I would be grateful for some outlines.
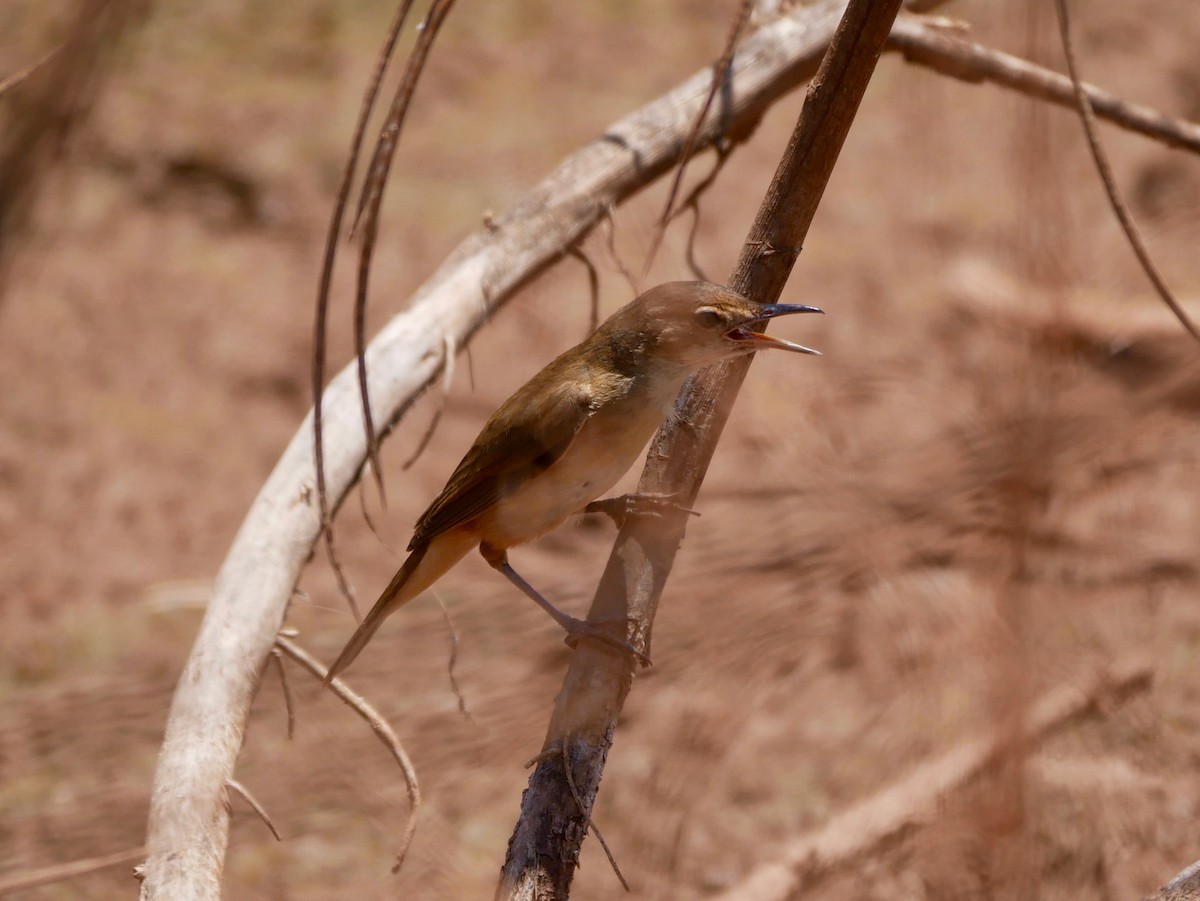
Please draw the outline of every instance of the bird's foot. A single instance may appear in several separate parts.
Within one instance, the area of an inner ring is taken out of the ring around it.
[[[632,654],[645,667],[653,666],[651,659],[627,639],[614,634],[614,627],[626,627],[630,622],[634,622],[636,618],[630,617],[592,621],[581,620],[570,616],[569,621],[562,623],[567,632],[564,642],[573,649],[583,640],[593,640],[599,642],[622,652]]]
[[[610,517],[618,529],[622,529],[630,518],[647,517],[663,518],[670,512],[681,512],[694,516],[700,515],[697,511],[683,506],[679,501],[684,493],[677,492],[668,494],[641,494],[633,493],[591,502],[584,509],[584,513],[601,513]]]

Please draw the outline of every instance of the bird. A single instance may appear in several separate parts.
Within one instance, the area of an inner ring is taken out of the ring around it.
[[[728,288],[704,281],[673,281],[651,288],[608,318],[584,341],[557,357],[507,399],[490,418],[437,497],[415,524],[408,556],[329,669],[326,683],[347,668],[372,638],[386,618],[434,584],[475,547],[488,563],[540,606],[567,632],[568,643],[593,637],[641,655],[626,642],[612,638],[601,623],[587,623],[560,610],[520,576],[509,563],[507,551],[547,533],[574,515],[604,511],[620,523],[625,512],[646,512],[657,503],[671,503],[670,499],[630,497],[598,501],[629,469],[668,415],[686,378],[713,363],[770,348],[819,356],[819,351],[754,330],[755,323],[786,314],[824,312],[815,306],[792,304],[760,304]]]

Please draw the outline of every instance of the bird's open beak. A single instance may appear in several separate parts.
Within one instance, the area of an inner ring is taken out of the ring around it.
[[[760,332],[754,331],[745,325],[733,328],[726,333],[727,338],[756,350],[761,349],[777,349],[820,356],[820,351]],[[762,321],[783,315],[798,313],[824,313],[822,309],[812,306],[788,304],[764,304],[759,307],[762,313],[756,321]]]

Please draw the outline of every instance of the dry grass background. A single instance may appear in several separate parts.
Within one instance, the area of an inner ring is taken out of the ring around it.
[[[804,898],[1138,898],[1200,855],[1199,716],[1200,373],[1195,349],[1157,306],[1109,216],[1074,117],[884,59],[786,295],[827,309],[824,321],[780,324],[826,357],[756,362],[691,524],[655,630],[655,664],[632,693],[595,816],[640,898],[701,898],[732,883],[783,843],[1049,689],[1132,653],[1154,662],[1153,691],[1074,727],[943,803],[927,825],[804,889]],[[18,257],[0,316],[0,855],[0,873],[137,846],[167,706],[213,576],[251,498],[307,408],[308,341],[321,237],[359,95],[392,4],[377,2],[218,0],[190,6],[164,0],[126,47],[67,176],[52,189]],[[266,674],[237,774],[274,816],[281,844],[237,800],[225,889],[228,898],[463,898],[489,895],[567,655],[551,623],[478,560],[469,560],[438,588],[462,633],[458,675],[473,718],[459,716],[446,676],[448,636],[436,603],[423,599],[390,623],[350,676],[393,722],[417,764],[428,804],[404,871],[387,873],[407,805],[398,772],[367,729],[295,669],[298,726],[289,743],[278,680]],[[374,321],[381,322],[485,211],[502,209],[566,152],[717,53],[732,6],[715,2],[589,3],[463,4],[448,23],[400,151],[374,278]],[[342,513],[342,551],[359,592],[370,597],[388,579],[411,526],[497,402],[587,329],[583,268],[568,260],[517,299],[476,341],[470,369],[462,359],[440,431],[416,467],[400,472],[434,408],[428,397],[384,448],[392,507],[376,514],[388,549],[366,530],[353,499]],[[1080,51],[1091,81],[1175,114],[1200,119],[1199,8],[1185,0],[1096,2],[1078,8]],[[1166,276],[1186,299],[1200,286],[1200,162],[1104,128],[1119,174]],[[711,192],[698,235],[701,262],[715,279],[728,271],[801,101],[794,96],[772,113]],[[565,528],[517,555],[523,573],[570,609],[583,609],[612,539],[602,523]],[[1056,61],[1050,10],[966,0],[950,6],[987,43]],[[316,562],[288,619],[308,647],[329,658],[352,629],[327,570]],[[19,0],[0,9],[0,72],[31,62],[54,35],[43,4]],[[25,898],[127,897],[135,884],[123,867],[24,894]],[[656,189],[617,216],[618,252],[639,261],[662,195]],[[620,888],[591,840],[575,888],[580,899],[616,897]],[[599,240],[591,241],[609,312],[632,296]],[[650,282],[686,275],[681,230],[670,235]],[[335,326],[338,360],[348,359],[349,311]]]

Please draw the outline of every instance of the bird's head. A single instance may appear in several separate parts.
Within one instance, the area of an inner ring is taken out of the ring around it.
[[[652,339],[648,348],[661,359],[693,369],[725,359],[764,349],[777,349],[809,354],[820,354],[815,350],[766,334],[754,328],[755,324],[777,316],[795,313],[822,313],[819,308],[803,305],[756,303],[724,287],[706,281],[664,283],[646,292],[613,317],[627,320],[631,327],[640,328]]]

